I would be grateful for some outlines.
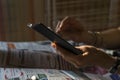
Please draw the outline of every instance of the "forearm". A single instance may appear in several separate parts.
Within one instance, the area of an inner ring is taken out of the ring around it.
[[[112,49],[116,49],[120,48],[120,28],[115,28],[117,29],[112,29],[101,32],[100,35],[102,38],[101,40],[102,44],[101,42],[101,47]]]
[[[116,49],[120,48],[120,26],[119,28],[111,29],[100,32],[93,32],[89,31],[89,32],[84,34],[87,36],[84,37],[83,42],[87,43],[85,44],[93,45],[97,47],[106,48],[110,49],[114,49],[118,48]]]

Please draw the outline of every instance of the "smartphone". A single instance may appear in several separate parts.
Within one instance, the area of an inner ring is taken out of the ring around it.
[[[35,25],[31,24],[27,25],[34,30],[41,34],[47,38],[51,41],[54,42],[61,47],[67,50],[68,51],[72,52],[74,54],[78,55],[84,53],[82,51],[76,48],[64,39],[57,34],[46,26],[44,24],[40,23],[41,24],[33,24]]]

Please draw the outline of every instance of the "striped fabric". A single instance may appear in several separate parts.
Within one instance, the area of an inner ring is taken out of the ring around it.
[[[50,41],[46,41],[32,42],[1,42],[0,40],[0,67],[20,67],[24,68],[22,67],[31,68],[38,68],[49,69],[53,69],[70,70],[77,70],[73,65],[65,61],[62,57],[57,54],[53,47],[51,47],[51,43]]]

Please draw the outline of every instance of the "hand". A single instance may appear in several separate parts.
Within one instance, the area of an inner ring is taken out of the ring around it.
[[[57,52],[58,50],[59,55],[63,57],[63,59],[64,59],[75,66],[75,67],[80,68],[88,66],[100,66],[107,69],[111,67],[115,62],[115,58],[114,60],[111,56],[108,55],[98,48],[91,46],[87,45],[76,47],[78,49],[82,50],[83,52],[82,56],[80,53],[80,55],[76,55],[72,53],[67,51],[64,49],[60,47],[55,44],[52,45],[56,48]]]
[[[62,21],[57,24],[56,31],[59,35],[66,39],[71,40],[78,42],[80,42],[86,40],[88,33],[88,31],[84,30],[84,28],[80,21],[74,18],[70,17],[65,17]]]

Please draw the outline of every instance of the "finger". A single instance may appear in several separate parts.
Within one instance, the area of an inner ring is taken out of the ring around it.
[[[68,29],[70,22],[69,24],[70,20],[70,17],[65,17],[59,24],[58,22],[57,28],[57,32],[61,30],[63,31],[67,29]]]
[[[59,29],[61,22],[59,20],[55,29],[56,32],[58,32],[60,28]]]
[[[84,65],[83,66],[83,62],[82,59],[83,61],[83,56],[81,55],[75,55],[72,53],[64,49],[59,46],[58,47],[55,43],[51,44],[54,45],[57,51],[59,51],[59,54],[67,61],[72,64],[77,68],[83,67]]]
[[[68,18],[66,16],[63,20],[58,22],[55,30],[57,34],[59,34],[61,36],[69,34],[69,31],[71,30],[66,30],[70,28],[65,28],[69,25],[68,20]]]
[[[59,51],[61,56],[62,55],[64,57],[72,57],[76,56],[76,55],[69,51],[68,51],[61,47],[57,45],[56,46],[57,51]]]
[[[53,42],[52,41],[51,46],[54,48],[56,48],[56,44]]]

